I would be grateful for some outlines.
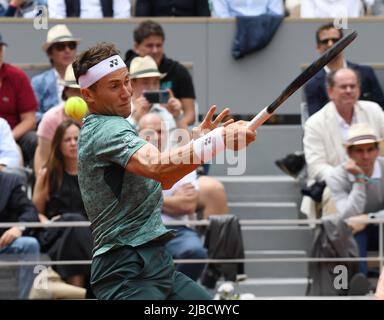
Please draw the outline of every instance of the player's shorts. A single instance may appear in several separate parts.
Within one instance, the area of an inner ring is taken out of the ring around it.
[[[137,247],[125,246],[111,250],[94,258],[91,269],[91,284],[93,292],[98,299],[119,299],[126,300],[130,299],[143,300],[210,300],[212,298],[208,292],[195,282],[180,272],[175,271],[174,264],[171,256],[164,247],[163,242],[156,241],[152,241],[148,243]]]

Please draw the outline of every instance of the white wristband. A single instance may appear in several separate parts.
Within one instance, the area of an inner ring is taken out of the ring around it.
[[[205,135],[197,139],[192,142],[193,150],[195,154],[201,161],[206,162],[213,158],[219,153],[225,150],[225,145],[222,133],[224,129],[222,126],[211,131]]]

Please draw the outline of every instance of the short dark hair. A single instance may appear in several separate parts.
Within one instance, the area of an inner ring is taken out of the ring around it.
[[[151,36],[158,36],[165,40],[165,34],[163,29],[160,24],[154,21],[150,20],[146,20],[139,24],[139,25],[134,31],[134,40],[138,45],[142,42],[147,38]]]
[[[336,74],[342,69],[344,69],[351,70],[356,76],[359,88],[360,86],[361,88],[361,77],[359,72],[358,71],[351,68],[342,68],[334,70],[327,74],[326,79],[327,83],[327,87],[332,88],[335,84],[335,83],[334,79]]]
[[[329,22],[329,23],[323,25],[318,28],[316,32],[316,43],[318,44],[320,42],[320,38],[319,36],[322,31],[331,29],[335,29],[339,31],[340,37],[341,39],[343,36],[343,32],[341,28],[336,28],[333,22]]]
[[[119,50],[115,46],[114,44],[110,43],[103,42],[99,43],[85,51],[84,51],[78,55],[73,63],[73,68],[75,76],[77,83],[80,76],[86,74],[89,69],[100,62],[112,56],[120,54]]]

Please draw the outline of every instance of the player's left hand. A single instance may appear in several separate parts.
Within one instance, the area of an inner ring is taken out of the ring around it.
[[[192,132],[192,136],[194,140],[205,134],[211,131],[216,128],[221,124],[223,119],[229,114],[230,110],[229,108],[225,108],[213,121],[213,116],[217,108],[216,105],[212,105],[206,115],[204,119],[198,127],[193,128]],[[226,126],[234,122],[234,120],[230,119],[223,124],[223,126]]]

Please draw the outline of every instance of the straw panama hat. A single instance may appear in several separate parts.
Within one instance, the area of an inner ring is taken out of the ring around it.
[[[71,41],[78,42],[82,39],[78,38],[75,38],[65,24],[58,24],[49,29],[46,42],[43,44],[42,49],[46,52],[49,48],[51,46],[55,43],[62,42],[66,42]]]
[[[61,79],[59,80],[60,84],[66,87],[78,89],[80,89],[80,87],[76,80],[73,69],[72,64],[71,64],[67,66],[65,73],[64,80]]]
[[[345,144],[344,142],[344,147],[348,148],[349,147],[355,145],[367,144],[372,143],[378,143],[382,141],[384,139],[378,139],[373,130],[369,125],[368,123],[356,123],[358,124],[353,124],[349,129],[348,134],[348,138],[346,142]]]
[[[129,70],[131,79],[141,78],[154,77],[158,77],[163,78],[167,74],[161,74],[158,69],[157,65],[153,58],[149,56],[144,56],[146,57],[135,57],[131,62]]]

